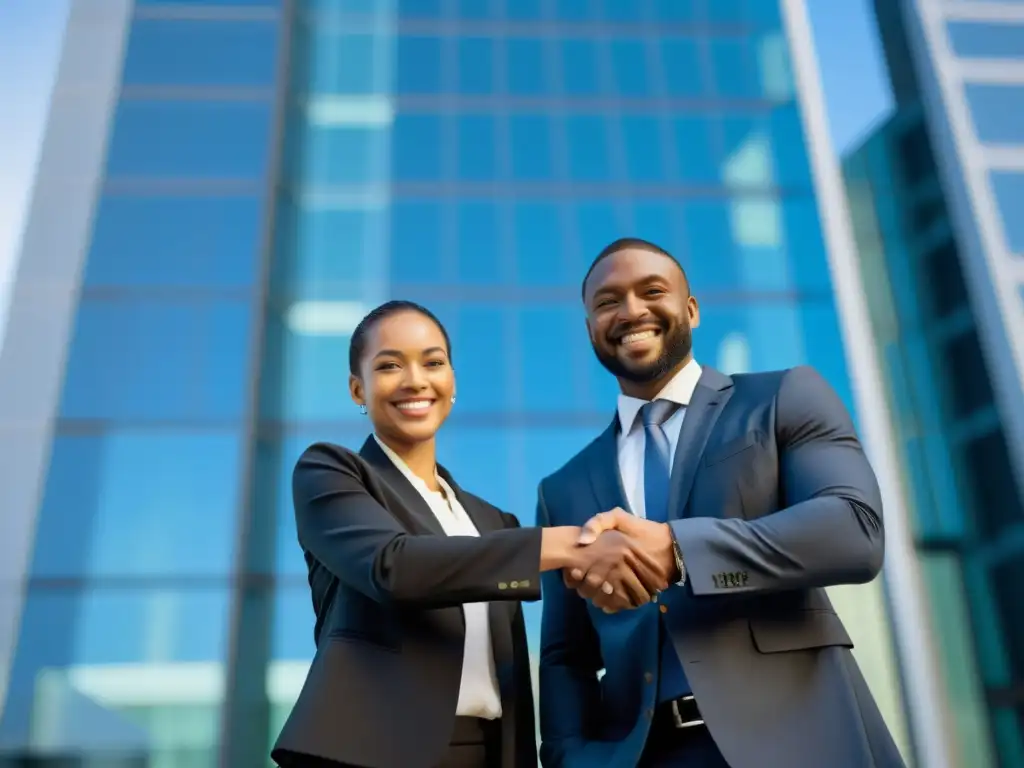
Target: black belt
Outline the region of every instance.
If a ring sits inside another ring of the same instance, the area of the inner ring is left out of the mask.
[[[667,731],[693,729],[700,730],[706,727],[693,695],[687,696],[661,703],[656,707],[652,721],[652,729],[663,730]]]
[[[501,731],[501,719],[490,720],[472,717],[456,716],[452,736],[450,743],[454,745],[467,745],[500,743]]]

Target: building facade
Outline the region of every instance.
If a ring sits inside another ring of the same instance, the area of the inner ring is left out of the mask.
[[[289,477],[298,453],[316,439],[360,446],[368,427],[347,395],[347,336],[364,312],[389,297],[416,300],[433,308],[450,330],[460,396],[439,448],[463,485],[532,523],[536,484],[601,431],[612,417],[616,386],[588,349],[579,297],[580,281],[593,255],[618,236],[635,235],[661,244],[682,260],[704,311],[695,346],[700,361],[733,372],[812,364],[855,406],[832,277],[816,167],[808,147],[826,139],[806,111],[822,109],[820,95],[798,71],[814,61],[800,2],[697,0],[220,0],[74,0],[0,362],[0,437],[12,459],[0,472],[11,521],[0,550],[6,585],[0,628],[0,753],[37,757],[88,756],[96,765],[200,768],[261,766],[313,657],[311,606],[291,515]],[[898,739],[905,741],[892,647],[879,585],[835,595],[859,646],[857,653]],[[540,606],[529,605],[526,618],[535,641]]]
[[[1024,282],[1019,235],[1024,143],[1020,127],[1024,112],[1024,6],[1010,2],[967,3],[878,2],[877,15],[897,102],[897,112],[845,159],[844,168],[881,363],[886,372],[893,427],[909,497],[914,539],[922,566],[944,688],[952,750],[964,766],[1013,766],[1024,764],[1024,728],[1020,719],[1024,612],[1019,587],[1024,569],[1024,464],[1021,443],[1024,324]]]

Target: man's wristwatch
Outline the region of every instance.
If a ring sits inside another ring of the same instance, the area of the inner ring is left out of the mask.
[[[672,545],[675,562],[680,574],[679,580],[674,584],[677,586],[684,586],[686,582],[686,570],[682,553],[674,536],[672,538]]]

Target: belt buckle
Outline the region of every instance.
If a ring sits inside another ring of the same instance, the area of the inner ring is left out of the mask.
[[[698,719],[684,721],[679,710],[679,701],[691,702],[696,698],[692,695],[688,695],[672,701],[670,705],[673,718],[674,726],[678,729],[687,728],[704,725],[704,720]]]

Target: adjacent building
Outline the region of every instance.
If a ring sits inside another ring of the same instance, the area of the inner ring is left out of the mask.
[[[950,748],[960,766],[1014,766],[1024,764],[1024,723],[1021,719],[1024,671],[1024,305],[1024,269],[1021,206],[1024,201],[1024,6],[1015,2],[945,3],[881,0],[875,5],[897,102],[896,112],[844,160],[844,168],[880,360],[883,366],[915,539],[931,607],[931,625],[939,657],[949,725]]]
[[[612,416],[616,386],[588,349],[579,301],[580,278],[599,248],[623,234],[651,238],[681,258],[704,310],[696,345],[700,360],[730,372],[814,364],[856,411],[836,294],[832,273],[837,252],[853,252],[823,221],[843,215],[835,166],[821,162],[824,125],[806,19],[798,0],[691,1],[669,0],[177,0],[73,0],[0,361],[0,485],[5,516],[0,558],[5,595],[0,604],[0,753],[43,759],[84,755],[102,765],[245,768],[262,764],[313,655],[311,607],[291,516],[289,476],[298,453],[316,439],[360,446],[368,425],[347,396],[347,335],[366,310],[392,296],[425,302],[447,323],[453,339],[460,395],[440,448],[462,484],[531,522],[537,482],[600,432]],[[862,665],[899,739],[905,740],[900,693],[880,587],[876,585],[835,595],[855,637]],[[540,611],[530,605],[527,619],[535,637]]]

